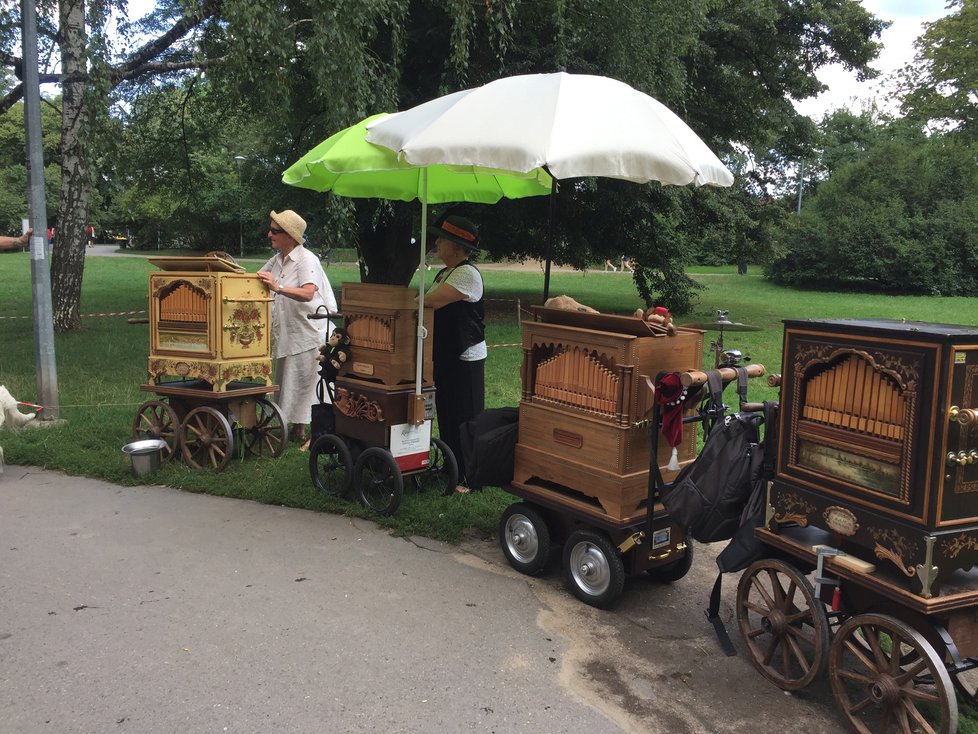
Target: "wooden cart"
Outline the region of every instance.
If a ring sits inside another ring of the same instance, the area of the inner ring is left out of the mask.
[[[331,495],[345,496],[354,493],[361,503],[375,513],[389,515],[397,511],[403,496],[405,477],[411,478],[419,491],[453,492],[458,483],[458,466],[450,447],[431,435],[434,412],[434,387],[432,383],[431,340],[425,338],[420,355],[418,351],[418,308],[413,291],[405,287],[362,283],[344,283],[342,292],[343,314],[322,315],[341,320],[350,343],[350,355],[335,380],[321,387],[332,396],[327,406],[324,393],[319,407],[326,416],[326,432],[316,437],[310,448],[310,474],[315,487]],[[423,326],[430,333],[432,326],[432,310],[425,309]]]
[[[597,607],[611,607],[623,588],[626,575],[644,572],[665,583],[682,578],[692,565],[693,547],[657,499],[649,469],[653,459],[668,480],[679,472],[668,468],[672,448],[657,443],[654,382],[664,372],[683,372],[689,385],[705,383],[706,375],[698,371],[703,355],[703,331],[682,328],[674,336],[652,328],[641,319],[534,307],[534,320],[523,323],[522,399],[513,483],[506,489],[524,500],[507,507],[500,520],[500,545],[510,565],[524,574],[538,575],[547,567],[552,546],[563,545],[563,571],[571,591],[584,602]],[[676,453],[680,468],[694,461],[696,450],[696,430],[686,430]],[[685,420],[694,423],[702,419],[692,401]],[[726,368],[725,381],[733,379],[735,371]],[[755,365],[752,374],[763,374],[763,366]]]
[[[277,386],[231,382],[220,392],[214,392],[206,381],[194,380],[141,385],[140,389],[156,393],[160,398],[146,401],[136,411],[132,426],[132,439],[157,438],[166,442],[164,460],[180,456],[186,464],[195,468],[208,467],[218,471],[227,466],[238,448],[243,455],[262,457],[278,457],[284,452],[287,442],[287,427],[280,408],[266,396],[278,390]]]
[[[223,469],[231,459],[238,443],[246,455],[279,456],[286,447],[286,424],[279,408],[265,396],[278,390],[271,379],[268,290],[255,275],[246,273],[229,255],[214,252],[202,257],[169,256],[149,258],[162,271],[149,274],[150,350],[148,360],[148,382],[140,388],[160,396],[141,405],[133,418],[132,438],[158,438],[166,441],[165,459],[180,455],[189,466]]]
[[[972,704],[976,699],[978,645],[978,477],[978,327],[870,320],[786,322],[777,470],[769,488],[766,524],[755,532],[766,553],[741,576],[736,599],[737,623],[754,666],[785,691],[802,689],[827,670],[833,694],[848,726],[857,732],[955,732],[959,715],[955,687]]]

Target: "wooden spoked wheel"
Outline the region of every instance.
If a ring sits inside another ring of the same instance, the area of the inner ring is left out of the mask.
[[[829,677],[835,700],[852,730],[861,734],[881,732],[921,732],[925,734],[950,734],[957,730],[958,714],[957,702],[948,672],[932,645],[919,633],[895,618],[879,614],[865,614],[852,617],[842,624],[833,640],[829,654]]]
[[[798,690],[808,685],[824,670],[829,646],[829,626],[823,604],[815,599],[813,587],[796,568],[780,560],[764,559],[753,564],[742,575],[737,589],[736,608],[738,624],[753,664],[767,678],[784,690]]]
[[[179,427],[180,423],[175,411],[166,403],[156,400],[150,400],[141,405],[134,416],[131,435],[133,440],[150,439],[162,439],[166,444],[166,449],[163,453],[163,460],[171,460],[179,447],[180,435]]]
[[[256,421],[254,426],[242,429],[241,435],[245,448],[250,455],[259,457],[266,456],[274,458],[280,456],[285,450],[287,443],[287,427],[284,416],[278,406],[270,400],[259,397],[256,401]]]
[[[185,463],[195,468],[202,468],[208,466],[218,471],[224,468],[230,460],[234,450],[234,437],[229,421],[217,410],[208,406],[201,406],[190,411],[186,416],[181,427],[181,441],[182,453]]]

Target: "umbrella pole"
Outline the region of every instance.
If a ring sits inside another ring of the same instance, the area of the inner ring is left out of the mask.
[[[416,375],[415,394],[410,406],[408,418],[410,423],[417,425],[424,423],[424,402],[422,394],[424,347],[424,340],[427,336],[424,324],[425,270],[427,219],[427,168],[422,168],[422,187],[421,198],[422,206],[421,231],[418,240],[420,254],[418,272],[419,280],[417,345],[416,350]]]
[[[543,299],[544,303],[549,297],[549,293],[554,234],[557,186],[557,179],[552,177],[552,182],[549,200],[548,229]]]

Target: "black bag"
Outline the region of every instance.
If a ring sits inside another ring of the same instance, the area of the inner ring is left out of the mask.
[[[317,385],[317,396],[320,402],[311,405],[311,414],[310,441],[314,442],[320,435],[335,433],[335,417],[332,404],[325,401],[327,393],[332,401],[333,396],[330,384],[321,379]]]
[[[763,420],[762,416],[750,413],[736,413],[719,419],[709,434],[701,452],[694,462],[683,469],[670,486],[662,491],[662,502],[672,518],[695,540],[705,543],[731,539],[740,525],[740,518],[752,490],[751,461],[760,441],[759,427]],[[721,399],[722,383],[711,373],[711,388],[714,404]],[[746,398],[746,370],[737,367],[739,380],[738,391],[743,402]]]
[[[764,401],[764,442],[753,452],[750,470],[752,489],[739,520],[739,525],[730,541],[716,559],[719,572],[712,591],[706,617],[713,625],[722,648],[728,656],[734,656],[735,652],[719,613],[722,578],[724,573],[740,571],[766,555],[765,545],[756,537],[755,529],[762,526],[764,521],[768,481],[774,477],[775,461],[778,443],[778,426],[777,417],[779,403]]]
[[[460,427],[460,436],[466,471],[467,486],[472,489],[480,489],[485,486],[497,486],[504,487],[512,482],[515,462],[515,448],[518,437],[518,409],[510,407],[484,410]]]

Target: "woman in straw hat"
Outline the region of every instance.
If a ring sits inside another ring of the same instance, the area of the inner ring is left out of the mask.
[[[300,443],[306,441],[306,432],[311,419],[311,405],[317,401],[318,360],[319,347],[325,343],[330,326],[328,320],[311,320],[306,317],[324,305],[331,314],[338,311],[333,291],[317,256],[304,247],[306,222],[293,210],[278,212],[272,210],[268,234],[271,247],[277,252],[256,273],[273,294],[271,313],[271,341],[275,378],[280,387],[278,402],[287,422],[292,424],[290,438]]]
[[[472,419],[484,409],[484,365],[488,349],[484,338],[483,279],[470,258],[479,252],[479,239],[477,226],[464,217],[450,216],[439,224],[428,228],[430,234],[436,235],[435,251],[446,267],[437,274],[431,290],[425,297],[425,304],[434,308],[433,369],[436,391],[435,398],[440,437],[451,449],[457,460],[460,480],[464,483],[465,467],[460,434],[462,424]],[[460,483],[458,491],[467,492],[465,485]]]

